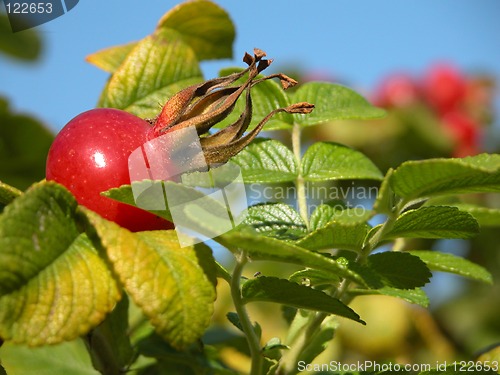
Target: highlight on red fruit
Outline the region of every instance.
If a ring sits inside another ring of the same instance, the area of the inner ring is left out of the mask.
[[[73,118],[58,134],[49,151],[46,167],[46,179],[62,184],[71,191],[80,204],[98,213],[105,218],[133,231],[164,229],[174,228],[171,223],[153,214],[135,207],[121,203],[101,195],[101,192],[130,183],[128,164],[129,155],[149,139],[152,127],[148,122],[132,114],[118,109],[99,108],[87,111]]]

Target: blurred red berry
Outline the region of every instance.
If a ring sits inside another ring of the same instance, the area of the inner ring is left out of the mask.
[[[443,115],[442,120],[445,127],[450,133],[451,137],[456,141],[453,157],[462,157],[474,155],[480,152],[480,129],[478,123],[465,113],[457,110],[453,110]]]
[[[424,77],[422,89],[424,98],[438,113],[443,114],[449,111],[456,109],[465,98],[467,88],[467,84],[466,80],[456,68],[451,65],[445,64],[440,64],[432,67]]]
[[[384,80],[375,91],[374,104],[386,108],[407,106],[418,100],[419,92],[417,85],[413,78],[406,74],[403,73],[391,75]]]

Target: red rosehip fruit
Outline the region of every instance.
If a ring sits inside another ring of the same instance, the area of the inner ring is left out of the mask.
[[[445,128],[450,134],[450,135],[455,142],[455,147],[453,153],[453,157],[464,157],[474,155],[480,153],[480,129],[478,123],[465,113],[457,110],[455,111],[451,111],[445,114],[442,119]]]
[[[423,93],[426,100],[438,113],[442,114],[456,109],[460,106],[464,99],[466,94],[467,84],[466,80],[457,69],[450,65],[440,64],[432,67],[425,76],[423,82]]]
[[[382,82],[376,90],[374,100],[374,104],[385,108],[400,107],[404,107],[415,103],[419,98],[420,93],[419,92],[418,86],[412,77],[407,74],[401,73],[399,74],[395,74],[388,77]]]
[[[99,108],[87,111],[73,118],[57,135],[49,151],[46,166],[46,179],[60,183],[73,193],[78,203],[98,213],[105,218],[133,231],[168,229],[174,228],[171,223],[153,214],[135,207],[116,201],[101,195],[104,191],[131,183],[128,164],[128,159],[131,153],[152,138],[152,127],[148,122],[132,114],[118,109]]]

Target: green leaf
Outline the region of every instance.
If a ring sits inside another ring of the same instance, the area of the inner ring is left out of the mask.
[[[401,237],[418,238],[471,238],[478,234],[479,228],[477,221],[469,213],[461,211],[455,207],[443,206],[426,206],[418,209],[409,210],[401,215],[396,221],[393,227],[389,232],[385,234],[384,239],[393,239]]]
[[[162,29],[140,41],[127,56],[125,60],[110,78],[101,96],[99,103],[99,107],[109,107],[122,109],[144,118],[156,116],[167,99],[180,90],[188,86],[202,81],[202,75],[196,58],[191,48],[184,43],[177,32],[167,29]]]
[[[136,46],[139,42],[133,42],[122,45],[106,48],[91,54],[86,57],[86,61],[105,71],[110,73],[114,73],[120,66],[126,58],[132,51]]]
[[[62,343],[55,345],[46,346],[34,348],[22,345],[14,345],[11,343],[5,343],[0,349],[0,356],[2,359],[2,363],[9,375],[64,375],[68,374],[75,375],[99,375],[100,373],[93,368],[90,358],[84,343],[80,338],[76,340]]]
[[[287,280],[274,277],[268,277],[262,276],[246,281],[242,287],[242,295],[244,303],[259,301],[280,303],[298,308],[324,312],[341,316],[362,323],[364,323],[354,311],[337,299],[332,297],[321,291],[291,282]]]
[[[500,226],[500,209],[489,208],[465,203],[457,203],[452,205],[456,207],[460,210],[467,212],[473,216],[477,221],[480,227],[496,227]]]
[[[0,338],[18,343],[25,343],[32,346],[58,343],[65,340],[71,340],[87,332],[101,322],[119,299],[118,287],[109,270],[86,235],[79,233],[76,223],[76,202],[71,194],[59,184],[43,182],[35,185],[5,208],[0,218],[0,263],[2,267],[0,274]]]
[[[139,353],[146,357],[155,358],[154,364],[144,372],[142,370],[139,374],[180,374],[185,375],[212,374],[228,374],[225,372],[217,372],[217,364],[210,360],[207,355],[208,353],[207,346],[196,344],[192,345],[186,350],[179,351],[171,346],[155,333],[153,333],[140,341],[137,346]],[[134,367],[138,367],[136,363]]]
[[[368,179],[381,180],[383,176],[377,167],[363,154],[346,146],[330,142],[316,142],[305,153],[302,160],[302,174],[305,180],[312,181],[342,180],[349,179]]]
[[[347,250],[360,251],[363,246],[365,238],[371,228],[366,222],[370,215],[371,211],[365,210],[360,213],[359,210],[347,208],[343,210],[336,210],[328,206],[319,206],[312,216],[316,218],[314,221],[317,225],[322,221],[316,216],[321,214],[325,218],[330,215],[330,221],[325,225],[313,231],[298,241],[297,245],[311,250],[330,249],[334,248]],[[320,209],[322,213],[315,214]]]
[[[312,213],[309,219],[310,228],[311,232],[324,227],[336,218],[342,210],[347,208],[344,202],[340,201],[333,201],[337,205],[325,204],[320,204]]]
[[[310,364],[326,349],[333,338],[336,331],[339,325],[338,321],[328,316],[323,322],[315,334],[312,336],[302,352],[301,352],[297,362]]]
[[[276,140],[258,138],[245,148],[236,156],[230,160],[240,167],[245,183],[270,183],[294,181],[297,177],[297,169],[294,155],[285,145]]]
[[[7,15],[0,13],[0,53],[2,52],[14,58],[24,60],[31,61],[35,60],[39,57],[42,50],[42,41],[38,32],[34,29],[30,29],[19,32],[13,33],[8,19]]]
[[[234,41],[235,33],[234,27],[227,13],[215,4],[208,1],[199,0],[184,3],[178,5],[164,15],[159,22],[157,29],[175,31],[194,52],[198,60],[205,60],[232,57],[232,45]],[[107,48],[87,56],[86,61],[110,73],[114,73],[136,46],[136,42]]]
[[[80,235],[66,251],[60,257],[30,280],[22,287],[0,298],[0,336],[15,343],[27,344],[33,346],[51,344],[73,339],[86,333],[101,322],[119,298],[119,291],[110,272],[89,240],[85,235]],[[28,301],[36,301],[33,305]]]
[[[155,231],[132,233],[86,209],[87,217],[94,227],[114,269],[128,293],[151,321],[157,332],[175,348],[183,348],[200,338],[210,323],[215,295],[215,264],[210,250],[207,246],[180,247],[174,231]]]
[[[409,253],[418,257],[432,270],[452,273],[475,280],[491,284],[493,283],[492,275],[483,267],[468,260],[454,255],[440,252],[417,250],[415,251],[409,251]]]
[[[117,188],[113,188],[107,191],[101,193],[101,195],[132,206],[137,206],[131,185],[123,185]],[[163,184],[163,181],[155,181],[146,180],[138,182],[134,182],[134,187],[137,187],[138,191],[145,191],[150,188],[158,185],[155,184]],[[172,222],[172,217],[167,205],[165,210],[149,210],[156,215],[166,219]],[[151,198],[156,198],[157,195],[151,194]],[[150,195],[146,194],[143,194],[147,199]]]
[[[113,310],[99,326],[87,335],[87,340],[88,348],[94,367],[102,373],[107,374],[113,373],[118,374],[123,369],[133,362],[135,354],[131,344],[128,332],[129,328],[128,323],[128,315],[129,303],[128,298],[125,294],[121,301],[117,304]]]
[[[276,109],[286,107],[291,104],[288,95],[278,83],[270,80],[266,80],[252,87],[252,120],[249,126],[248,130],[254,129],[257,124],[271,112]],[[264,131],[269,131],[283,129],[291,129],[295,118],[298,117],[285,113],[277,113],[264,125]],[[241,97],[237,102],[235,107],[231,114],[224,120],[214,126],[220,128],[224,127],[236,121],[245,108],[245,101]],[[233,73],[242,71],[242,68],[224,68],[219,72],[219,76],[225,76]],[[240,85],[244,83],[244,78],[237,81]]]
[[[383,295],[390,296],[402,299],[410,303],[418,305],[425,307],[428,307],[429,303],[429,299],[423,290],[419,288],[411,289],[402,289],[386,286],[376,289],[353,289],[349,290],[348,294],[353,296],[368,295]]]
[[[0,362],[0,375],[7,375],[7,374],[4,368],[1,364]]]
[[[164,15],[159,22],[157,28],[160,29],[172,29],[177,31],[181,35],[183,40],[195,51],[198,60],[202,60],[228,58],[232,58],[232,47],[235,37],[235,31],[234,26],[229,16],[225,10],[214,3],[210,1],[202,0],[197,0],[179,4]]]
[[[429,279],[432,275],[423,261],[418,257],[408,253],[396,252],[391,252],[374,253],[368,257],[366,265],[380,277],[383,285],[401,289],[411,289],[421,287],[428,283]]]
[[[341,85],[323,82],[309,82],[300,86],[291,98],[291,102],[309,102],[315,104],[315,110],[306,116],[301,116],[296,118],[296,122],[303,126],[310,126],[334,120],[357,119],[366,119],[379,118],[384,116],[386,112],[381,109],[374,107],[360,95],[354,91]]]
[[[394,206],[395,200],[396,202],[394,193],[391,188],[390,183],[392,175],[394,171],[392,168],[389,168],[380,186],[380,188],[373,206],[373,210],[378,213],[383,214],[391,214]]]
[[[481,154],[480,155],[458,159],[432,159],[420,161],[412,161],[406,162],[396,169],[391,177],[391,186],[395,193],[406,200],[437,195],[488,192],[500,192],[500,154]]]
[[[231,250],[238,249],[242,249],[247,251],[250,258],[255,261],[262,260],[267,260],[294,264],[326,271],[338,276],[345,277],[362,284],[365,285],[364,280],[354,272],[348,269],[346,265],[336,261],[330,257],[296,246],[287,242],[272,238],[262,236],[252,231],[238,231],[234,230],[214,239]]]
[[[0,296],[10,293],[23,286],[41,271],[50,265],[70,247],[79,235],[75,221],[75,212],[77,204],[73,196],[60,185],[53,183],[40,183],[35,185],[5,208],[4,213],[0,217],[0,262],[3,266],[0,272]]]
[[[248,208],[247,215],[242,224],[250,226],[256,230],[260,234],[267,236],[286,240],[287,239],[293,240],[304,236],[307,230],[306,226],[298,212],[287,204],[281,203],[261,204],[254,206]]]
[[[296,272],[289,276],[289,280],[293,282],[310,286],[314,286],[314,287],[326,285],[332,285],[336,284],[341,280],[338,276],[323,270],[309,269],[305,269]]]
[[[10,203],[16,198],[22,195],[22,191],[19,190],[1,181],[0,182],[0,205],[4,205],[4,206]]]
[[[26,115],[11,112],[8,107],[8,102],[0,97],[0,180],[8,184],[23,190],[27,188],[35,182],[45,178],[45,163],[49,148],[54,138],[53,134],[41,124],[38,120]]]

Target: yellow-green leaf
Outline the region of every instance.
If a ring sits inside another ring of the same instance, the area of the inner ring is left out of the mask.
[[[235,31],[234,26],[229,16],[225,10],[214,3],[206,0],[196,0],[182,3],[172,9],[163,16],[159,22],[157,28],[162,29],[166,28],[176,30],[181,35],[183,40],[195,51],[198,60],[203,60],[225,58],[232,58],[232,46],[235,36]]]
[[[86,61],[105,71],[110,73],[114,73],[119,67],[128,55],[134,48],[137,44],[137,42],[133,42],[122,45],[115,46],[103,49],[87,56]]]
[[[95,229],[106,252],[127,292],[148,317],[158,333],[175,348],[183,348],[200,338],[210,323],[215,297],[215,264],[210,250],[207,246],[180,247],[174,231],[156,231],[132,233],[88,210],[84,210]]]
[[[15,291],[0,298],[0,336],[4,339],[33,346],[51,344],[72,340],[86,333],[101,322],[119,299],[119,291],[110,271],[95,249],[86,235],[82,233],[64,253],[46,268],[41,271],[24,286]]]
[[[197,60],[192,49],[184,43],[178,33],[169,29],[161,29],[141,41],[135,46],[109,80],[101,96],[99,103],[99,107],[109,107],[122,109],[144,118],[156,116],[167,99],[180,90],[202,80],[202,74]]]
[[[34,186],[7,206],[0,218],[0,293],[0,335],[2,339],[33,346],[58,343],[62,341],[74,339],[86,333],[101,322],[119,299],[119,291],[110,271],[86,235],[79,233],[75,220],[76,202],[70,193],[58,184],[44,182]]]

